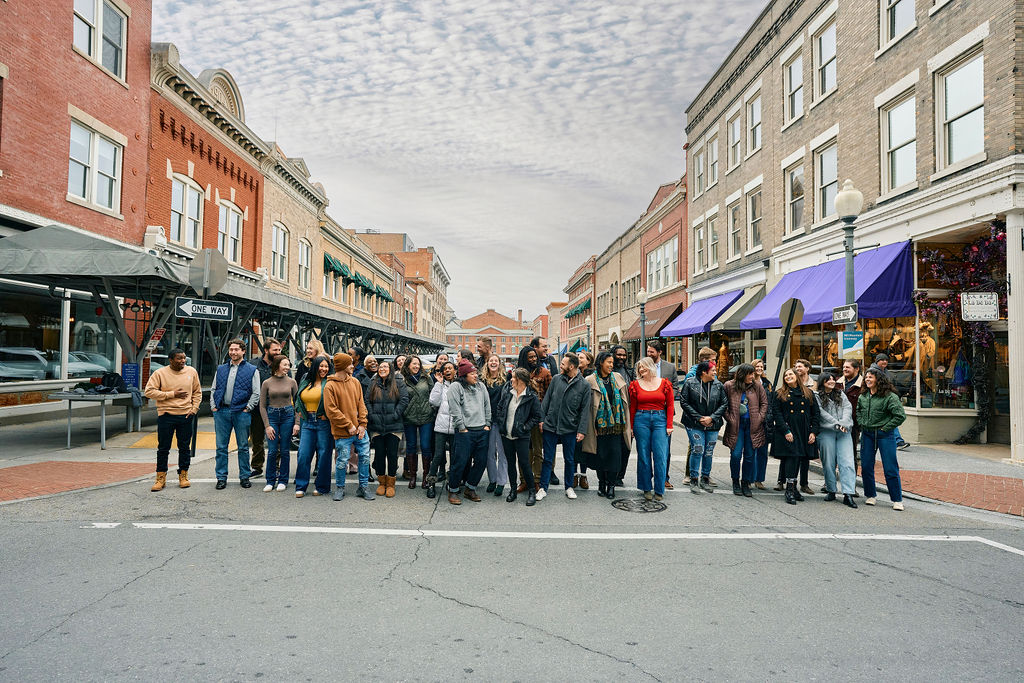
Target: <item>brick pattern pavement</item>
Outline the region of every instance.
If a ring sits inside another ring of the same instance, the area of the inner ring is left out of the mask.
[[[60,462],[54,461],[46,461],[38,463],[0,468],[0,501],[9,501],[63,492],[131,480],[155,472],[155,466],[151,463]]]
[[[932,499],[1015,516],[1024,516],[1024,479],[971,473],[909,470],[900,469],[901,483],[904,491]],[[884,475],[881,463],[876,463],[876,483],[884,484]]]

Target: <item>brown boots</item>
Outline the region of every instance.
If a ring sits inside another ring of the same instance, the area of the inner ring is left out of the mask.
[[[167,472],[156,472],[156,480],[151,489],[152,492],[163,490],[165,488],[166,482]]]
[[[178,474],[179,480],[179,488],[189,488],[191,484],[188,477],[188,470],[179,470]]]
[[[387,483],[389,479],[388,477],[383,475],[378,475],[378,486],[376,489],[376,496],[385,496],[386,493]]]
[[[376,490],[376,495],[390,498],[395,496],[397,476],[378,476],[378,486]]]

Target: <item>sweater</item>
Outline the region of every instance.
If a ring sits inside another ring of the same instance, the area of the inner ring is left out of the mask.
[[[158,414],[184,415],[197,413],[202,401],[202,390],[197,371],[192,366],[186,366],[179,372],[174,372],[170,366],[165,366],[151,374],[144,392],[146,397],[155,400]],[[184,390],[189,393],[184,398],[177,398],[173,393],[177,390]]]
[[[346,373],[329,375],[324,386],[324,405],[325,413],[330,421],[332,434],[336,438],[347,438],[354,435],[353,430],[367,426],[367,413],[360,382]]]
[[[662,411],[666,413],[666,424],[670,429],[673,425],[674,415],[674,391],[670,381],[663,378],[655,390],[649,391],[640,386],[639,381],[630,382],[628,389],[629,397],[630,423],[635,424],[636,411]]]
[[[491,411],[488,390],[479,380],[476,384],[467,386],[459,382],[453,383],[448,393],[448,403],[455,430],[480,429],[491,426]]]
[[[838,431],[837,427],[843,427],[848,433],[854,426],[853,411],[853,406],[841,388],[838,393],[840,400],[839,406],[830,400],[823,401],[819,392],[814,393],[819,406],[820,422],[819,427],[822,432],[834,432]]]
[[[298,388],[295,380],[288,376],[280,377],[273,375],[262,383],[260,392],[259,409],[265,425],[269,425],[268,408],[280,408],[293,407]]]

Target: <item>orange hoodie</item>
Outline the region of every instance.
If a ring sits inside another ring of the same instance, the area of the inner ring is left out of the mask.
[[[350,428],[367,427],[367,412],[362,392],[362,386],[360,382],[344,372],[340,376],[336,373],[327,377],[323,392],[323,399],[325,412],[330,422],[332,434],[336,439],[352,436]]]

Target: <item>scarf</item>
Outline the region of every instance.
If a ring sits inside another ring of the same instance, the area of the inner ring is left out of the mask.
[[[625,408],[621,393],[615,388],[613,374],[605,380],[598,376],[597,382],[601,397],[598,408],[595,423],[600,432],[620,432],[624,430],[625,422]],[[614,395],[614,397],[609,397],[609,387]]]

